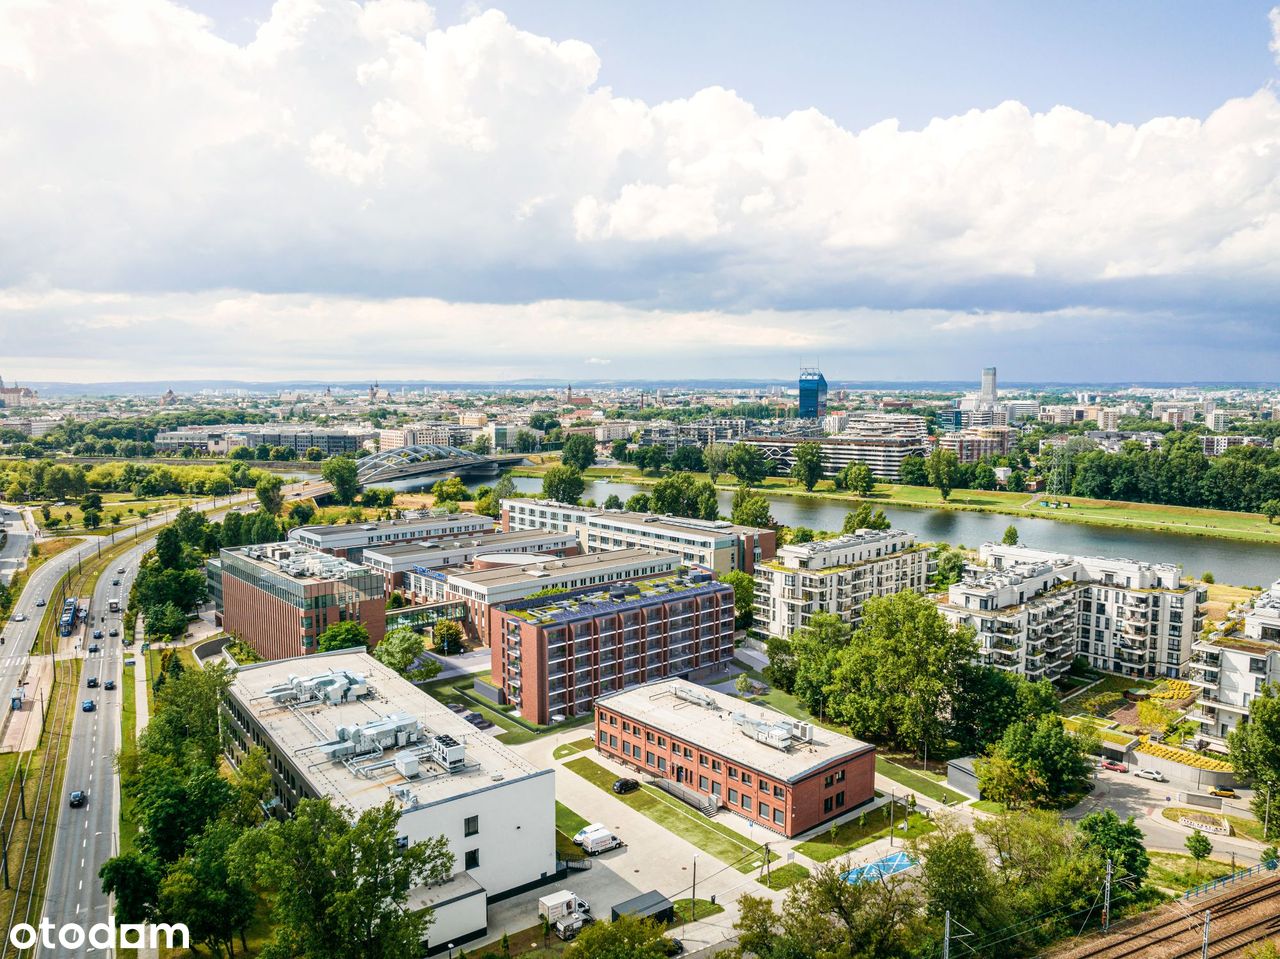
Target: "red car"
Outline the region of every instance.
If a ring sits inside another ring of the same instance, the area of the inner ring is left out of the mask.
[[[1108,759],[1104,759],[1099,764],[1099,768],[1110,771],[1121,773],[1127,773],[1128,769],[1126,764],[1116,761]]]

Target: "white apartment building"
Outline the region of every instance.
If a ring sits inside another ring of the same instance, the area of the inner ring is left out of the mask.
[[[1280,584],[1280,579],[1255,598],[1247,609],[1230,611],[1227,620],[1205,640],[1193,643],[1193,656],[1184,673],[1184,678],[1200,688],[1195,709],[1187,718],[1200,723],[1200,734],[1211,747],[1225,749],[1229,733],[1248,720],[1251,702],[1267,683],[1280,683]]]
[[[455,859],[454,874],[442,884],[411,890],[410,907],[430,906],[436,911],[426,947],[431,953],[450,943],[460,945],[486,935],[488,901],[556,879],[554,771],[535,768],[505,745],[471,725],[367,653],[345,650],[239,667],[223,701],[222,726],[227,735],[227,756],[234,766],[253,744],[266,749],[281,810],[291,813],[302,799],[328,797],[358,814],[393,800],[399,809],[399,837],[407,845],[443,835]]]
[[[901,414],[867,414],[849,422],[843,434],[815,439],[798,436],[745,437],[743,441],[757,446],[766,458],[780,463],[782,470],[789,470],[794,463],[794,449],[800,442],[816,442],[821,449],[825,476],[833,476],[846,466],[857,463],[868,466],[877,477],[893,481],[899,479],[902,460],[909,456],[926,456],[929,452],[926,423],[923,417]]]
[[[1063,405],[1040,406],[1038,420],[1056,425],[1069,425],[1085,418],[1085,412],[1084,407]]]
[[[1237,446],[1252,446],[1263,447],[1267,445],[1266,439],[1260,436],[1249,436],[1238,434],[1217,434],[1209,435],[1203,434],[1199,437],[1203,454],[1210,457],[1221,455],[1229,448]]]
[[[1105,408],[1098,411],[1097,418],[1098,429],[1101,431],[1118,431],[1121,417],[1120,409],[1115,408]]]
[[[490,517],[472,513],[452,513],[409,519],[387,520],[356,524],[314,525],[296,527],[288,533],[289,540],[360,563],[364,549],[402,543],[415,542],[490,532],[494,531],[494,522]]]
[[[1180,677],[1191,655],[1191,646],[1203,623],[1199,604],[1206,600],[1206,589],[1184,581],[1180,566],[1101,557],[1080,557],[1024,547],[989,543],[982,545],[979,556],[987,568],[974,570],[953,590],[942,610],[949,618],[976,626],[983,647],[1009,652],[984,633],[995,633],[1000,624],[1020,648],[1034,643],[1036,625],[1048,626],[1040,615],[1029,615],[1022,625],[1011,612],[1046,592],[1075,592],[1074,656],[1084,656],[1095,668],[1137,678]],[[992,572],[1011,572],[1014,583],[982,582],[983,577]],[[973,613],[994,612],[1011,610],[1003,624],[993,615],[975,625]],[[1050,604],[1036,604],[1050,620]],[[1049,566],[1048,573],[1034,573],[1034,569]],[[1049,639],[1052,629],[1039,630]],[[1052,574],[1053,585],[1044,578]]]
[[[1228,429],[1233,418],[1229,412],[1224,410],[1214,410],[1206,413],[1205,418],[1205,422],[1209,429],[1215,432],[1220,432]]]
[[[750,573],[760,561],[774,556],[776,535],[773,530],[741,526],[722,520],[704,520],[574,505],[539,499],[514,498],[503,500],[501,518],[503,530],[542,529],[575,533],[584,552],[590,553],[628,548],[656,549],[676,555],[684,563],[703,567],[717,573],[739,570]]]
[[[905,591],[926,592],[928,581],[936,566],[933,549],[917,545],[914,534],[900,530],[862,530],[832,539],[785,546],[778,550],[777,557],[756,567],[754,613],[756,624],[771,635],[785,637],[808,623],[814,612],[833,613],[855,627],[861,622],[862,607],[868,598]]]
[[[989,456],[1004,456],[1009,452],[1013,431],[1008,426],[982,426],[943,434],[939,440],[939,447],[952,451],[961,463],[976,463]]]
[[[378,443],[380,451],[423,445],[439,445],[443,446],[460,445],[470,441],[472,431],[451,423],[441,422],[424,422],[393,428],[385,428],[378,431]]]

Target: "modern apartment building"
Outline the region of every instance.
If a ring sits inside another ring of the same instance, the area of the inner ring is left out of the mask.
[[[574,590],[601,586],[674,573],[681,564],[677,556],[646,549],[620,549],[600,553],[573,555],[560,559],[515,553],[490,553],[477,556],[469,567],[434,569],[419,566],[406,575],[407,589],[416,602],[429,603],[464,601],[469,614],[463,626],[469,637],[485,645],[490,645],[493,627],[492,609],[550,590]]]
[[[774,559],[760,564],[755,571],[754,623],[771,635],[785,637],[806,624],[815,612],[836,614],[855,627],[861,620],[862,606],[868,598],[906,591],[925,592],[936,563],[932,549],[916,545],[914,534],[900,530],[862,530],[832,539],[783,546]]]
[[[1248,436],[1240,434],[1203,434],[1199,437],[1203,454],[1210,457],[1219,456],[1228,449],[1237,446],[1247,446],[1264,447],[1268,445],[1267,440],[1260,436]]]
[[[946,433],[939,438],[939,446],[955,453],[961,463],[976,463],[989,456],[1005,456],[1009,451],[1013,432],[1009,427],[996,425],[977,427]]]
[[[490,517],[472,513],[461,512],[408,519],[387,520],[364,523],[297,527],[288,533],[290,540],[359,563],[365,549],[388,545],[429,541],[494,531],[494,522]]]
[[[1115,408],[1105,408],[1098,411],[1097,418],[1098,429],[1101,431],[1115,431],[1119,429],[1119,424],[1121,417],[1121,413],[1119,409]]]
[[[672,678],[600,696],[595,703],[595,744],[601,753],[663,783],[665,788],[698,804],[731,811],[754,825],[791,838],[851,812],[874,798],[875,751],[872,745],[794,719],[772,709],[746,704],[731,696]]]
[[[240,447],[279,446],[291,449],[300,457],[313,447],[321,450],[324,455],[358,451],[372,435],[369,431],[357,428],[336,427],[229,424],[213,426],[196,426],[158,433],[154,442],[157,452],[175,452],[188,448],[214,453],[225,453]]]
[[[409,908],[433,907],[434,917],[424,951],[429,956],[483,937],[487,932],[487,904],[556,879],[554,771],[536,768],[491,736],[479,732],[440,703],[364,652],[344,650],[308,657],[239,667],[224,697],[221,713],[228,762],[236,766],[252,746],[266,751],[280,814],[290,814],[304,798],[328,798],[358,814],[393,801],[399,813],[398,837],[406,846],[443,836],[454,859],[454,874],[442,883],[410,890]]]
[[[474,431],[456,424],[441,422],[425,422],[393,428],[385,428],[378,431],[379,450],[384,451],[400,448],[424,445],[461,446],[470,442]]]
[[[802,370],[799,379],[799,403],[798,416],[803,419],[817,419],[826,415],[828,387],[824,376],[817,368]]]
[[[972,568],[961,583],[954,585],[941,609],[950,620],[974,626],[987,661],[1034,678],[1059,676],[1075,655],[1085,657],[1095,668],[1137,678],[1180,677],[1191,655],[1191,645],[1204,623],[1200,607],[1206,596],[1204,588],[1184,581],[1180,566],[1101,557],[1079,557],[1024,547],[989,543],[982,546],[979,555],[986,568]],[[1064,620],[1073,626],[1071,652],[1062,650],[1060,627]]]
[[[329,627],[343,621],[357,621],[369,631],[371,647],[381,641],[385,632],[385,603],[382,575],[342,559],[293,542],[224,549],[207,563],[207,572],[218,626],[249,645],[264,659],[284,659],[315,652],[316,640]]]
[[[743,441],[757,446],[767,459],[778,462],[780,470],[789,470],[794,464],[794,448],[801,442],[817,442],[822,451],[824,475],[832,476],[848,465],[856,463],[868,466],[877,477],[893,481],[899,479],[901,463],[907,456],[924,456],[928,454],[927,427],[923,417],[903,414],[869,414],[850,421],[844,432],[839,435],[812,440],[803,436],[744,437]]]
[[[523,717],[538,724],[589,712],[596,697],[605,693],[660,678],[722,668],[732,659],[734,640],[734,589],[713,580],[706,572],[621,582],[607,589],[596,588],[511,603],[492,611],[492,675],[506,701],[516,706]]]
[[[653,549],[674,554],[686,564],[701,566],[718,574],[736,570],[752,573],[758,563],[773,556],[776,549],[776,533],[772,530],[742,526],[720,520],[711,521],[566,504],[548,500],[514,498],[503,501],[501,519],[503,530],[544,529],[575,533],[585,553],[628,548]]]
[[[408,587],[408,575],[418,569],[437,569],[469,564],[478,556],[490,553],[535,554],[542,558],[555,558],[578,554],[579,548],[575,535],[536,530],[514,532],[486,532],[435,540],[407,542],[385,546],[364,548],[361,560],[362,564],[383,574],[388,592]],[[416,600],[410,589],[410,600]]]
[[[1184,672],[1184,678],[1200,688],[1195,709],[1187,718],[1200,723],[1200,735],[1211,747],[1225,749],[1229,733],[1248,720],[1251,702],[1267,684],[1280,682],[1280,580],[1256,597],[1247,608],[1231,611],[1226,619],[1206,640],[1193,642],[1193,655]]]

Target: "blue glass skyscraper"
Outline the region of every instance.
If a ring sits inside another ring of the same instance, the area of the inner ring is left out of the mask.
[[[799,418],[818,418],[826,415],[828,390],[826,381],[822,373],[816,369],[803,369],[799,379]]]

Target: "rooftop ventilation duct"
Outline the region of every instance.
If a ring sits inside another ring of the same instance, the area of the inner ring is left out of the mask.
[[[696,704],[710,710],[718,710],[719,706],[711,695],[704,690],[695,687],[676,685],[673,689],[673,694],[679,699]]]
[[[781,751],[788,751],[793,741],[794,729],[792,722],[781,722],[771,723],[765,720],[752,718],[743,712],[735,712],[732,717],[740,732],[750,738]]]

